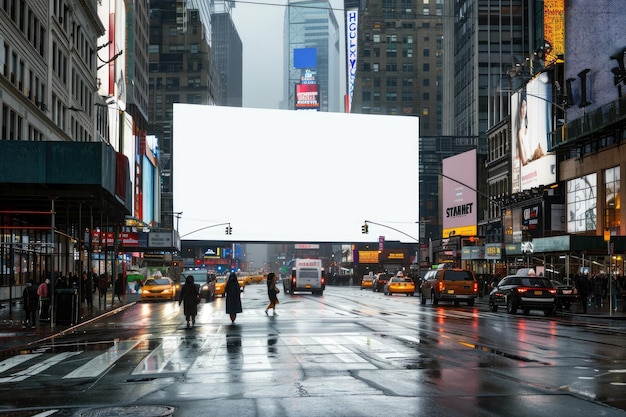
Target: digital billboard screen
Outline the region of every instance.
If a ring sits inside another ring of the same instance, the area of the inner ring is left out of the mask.
[[[448,237],[453,230],[455,235],[475,235],[477,226],[477,199],[476,195],[477,177],[477,155],[476,150],[472,150],[444,159],[442,164],[443,172],[442,182],[443,186],[442,194],[443,210],[443,236]]]
[[[318,109],[320,105],[319,96],[319,84],[295,84],[295,105],[296,109]]]
[[[511,96],[512,134],[512,193],[552,184],[556,181],[556,157],[554,153],[548,152],[548,136],[552,129],[552,83],[548,73],[542,73],[530,81],[523,87]]]

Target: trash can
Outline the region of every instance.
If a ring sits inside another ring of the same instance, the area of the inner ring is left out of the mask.
[[[55,310],[56,314],[55,319],[55,324],[68,324],[72,325],[77,323],[78,315],[78,290],[75,288],[60,288],[55,291]]]

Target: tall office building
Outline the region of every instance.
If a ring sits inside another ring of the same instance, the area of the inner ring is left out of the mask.
[[[289,1],[285,14],[285,35],[284,64],[287,68],[284,89],[285,97],[283,107],[287,109],[296,109],[296,84],[302,83],[304,68],[295,68],[294,63],[294,50],[301,49],[316,48],[316,65],[315,69],[309,68],[305,70],[314,70],[314,74],[308,73],[309,81],[312,75],[316,84],[319,85],[319,111],[339,112],[341,108],[340,77],[339,29],[337,21],[329,1],[325,0],[297,0]]]
[[[508,74],[517,71],[521,73],[528,70],[532,63],[529,59],[529,47],[528,0],[507,0],[503,1],[483,0],[460,0],[446,3],[445,36],[452,42],[446,45],[453,56],[447,62],[451,64],[444,72],[444,107],[447,111],[444,117],[444,134],[458,136],[481,136],[479,152],[484,154],[486,150],[485,135],[488,129],[509,115],[509,102],[510,90],[516,86],[510,84]]]
[[[215,66],[219,80],[216,100],[218,105],[222,105],[238,107],[242,107],[242,87],[243,83],[242,68],[243,51],[242,42],[232,19],[231,8],[236,3],[228,1],[217,1],[211,18],[212,42],[212,60]]]
[[[149,88],[150,92],[149,133],[155,135],[159,140],[161,155],[161,227],[173,228],[175,214],[173,210],[173,181],[174,169],[172,165],[173,137],[173,103],[182,103],[210,105],[215,103],[218,79],[211,61],[210,32],[202,23],[199,9],[188,9],[186,1],[160,0],[151,0],[150,5]]]
[[[358,10],[357,61],[351,112],[356,113],[420,116],[420,136],[431,136],[440,135],[442,130],[442,110],[441,105],[442,91],[443,51],[443,0],[395,1],[367,0]],[[346,10],[351,8],[357,4],[351,5],[346,2]]]
[[[126,29],[127,33],[126,69],[126,98],[127,112],[132,115],[134,126],[133,132],[135,136],[141,131],[146,131],[148,123],[148,56],[149,34],[149,11],[148,0],[126,0]]]

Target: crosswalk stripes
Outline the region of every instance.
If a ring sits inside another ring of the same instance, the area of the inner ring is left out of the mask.
[[[248,371],[269,371],[279,366],[284,366],[281,361],[270,360],[267,353],[269,344],[267,337],[237,337],[236,354],[231,342],[232,336],[225,334],[198,339],[187,339],[183,337],[168,337],[161,339],[159,344],[144,355],[130,372],[134,378],[163,377],[176,373],[202,374],[207,373],[227,373],[233,370],[234,354],[239,358],[235,365]],[[361,334],[351,335],[332,335],[282,336],[282,348],[284,352],[301,359],[301,366],[323,367],[330,366],[339,369],[376,369],[376,363],[397,363],[399,359],[415,353],[407,350],[395,343],[386,343],[377,338]],[[90,356],[80,359],[82,365],[62,376],[63,380],[86,378],[97,378],[107,373],[119,360],[137,347],[140,343],[145,347],[145,341],[136,340],[117,341],[103,352],[79,351],[56,353],[33,353],[18,355],[0,362],[0,384],[23,381],[38,375],[44,375],[44,371],[56,365],[67,367],[72,367],[75,362],[62,363],[82,354]]]
[[[94,358],[90,361],[78,368],[63,377],[64,379],[77,378],[91,378],[99,376],[103,372],[111,366],[120,358],[133,349],[140,341],[128,340],[130,341],[125,341],[117,342],[104,353]]]
[[[83,353],[81,352],[63,352],[65,353],[60,353],[53,356],[24,370],[15,373],[8,377],[0,378],[0,383],[17,382],[23,381],[33,376],[41,373],[51,367],[71,357]]]

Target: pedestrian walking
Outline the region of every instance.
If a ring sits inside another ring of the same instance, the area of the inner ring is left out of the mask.
[[[271,309],[273,310],[273,315],[278,315],[275,310],[276,304],[279,304],[279,299],[278,301],[277,295],[280,291],[277,286],[277,277],[275,273],[272,272],[267,275],[267,288],[269,303],[265,310],[265,314],[268,315],[268,310]]]
[[[197,314],[197,307],[200,301],[200,295],[198,287],[195,284],[193,276],[190,275],[185,278],[185,284],[183,285],[179,299],[179,307],[184,301],[183,311],[186,319],[187,329],[195,325],[195,321]]]
[[[36,315],[38,307],[39,299],[37,292],[37,290],[33,284],[32,280],[29,280],[26,285],[23,292],[23,305],[25,312],[25,319],[23,323],[25,327],[32,327],[36,326]]]
[[[611,283],[609,284],[611,285],[610,290],[611,299],[612,303],[611,302],[611,307],[615,311],[617,311],[617,295],[622,292],[621,291],[621,287],[618,280],[616,275],[612,275],[610,279]]]
[[[122,273],[118,273],[117,280],[116,278],[114,289],[114,295],[118,298],[118,302],[122,303],[123,302],[123,298],[125,298],[125,291],[126,287],[124,281],[124,277]]]
[[[93,282],[92,278],[88,275],[86,271],[82,271],[82,291],[88,308],[91,313],[93,309]]]
[[[593,292],[594,304],[597,309],[603,306],[603,294],[604,290],[603,275],[598,274],[593,277]]]
[[[50,307],[49,290],[49,286],[51,282],[47,277],[37,288],[37,294],[39,298],[41,303],[40,312],[40,320],[50,320]]]
[[[592,290],[592,285],[587,276],[585,275],[581,275],[575,274],[574,280],[579,296],[581,303],[583,313],[587,314],[588,298]]]
[[[98,287],[99,293],[99,297],[105,301],[106,304],[106,295],[110,280],[110,276],[109,271],[105,273],[100,275],[99,280]]]
[[[231,323],[235,322],[237,314],[242,312],[241,293],[236,273],[232,272],[229,277],[226,284],[225,290],[226,302],[226,313],[230,315]]]

